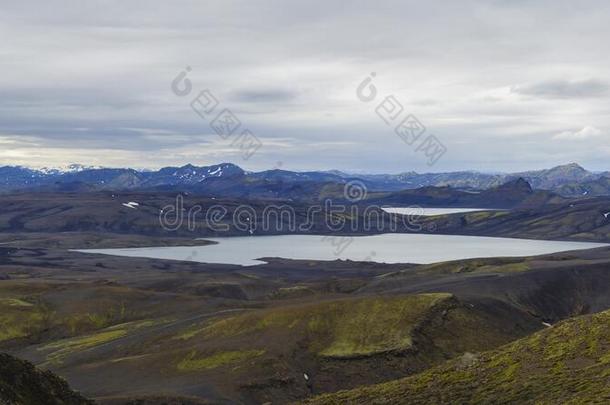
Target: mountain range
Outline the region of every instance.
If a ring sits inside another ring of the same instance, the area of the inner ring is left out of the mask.
[[[18,166],[0,166],[0,193],[24,190],[61,191],[133,190],[144,191],[189,191],[197,194],[238,197],[268,197],[290,198],[310,193],[323,194],[323,188],[330,185],[341,185],[353,180],[359,180],[371,191],[396,191],[426,187],[450,187],[465,190],[483,190],[499,186],[512,180],[523,178],[535,189],[549,190],[568,197],[610,195],[610,172],[597,173],[589,171],[574,163],[543,170],[497,174],[463,171],[439,173],[426,173],[406,172],[398,174],[351,174],[333,170],[301,172],[274,169],[257,172],[249,172],[232,163],[223,163],[209,166],[195,166],[191,164],[180,167],[165,167],[155,171],[139,170],[128,168],[105,168],[71,165],[64,169],[34,169]]]

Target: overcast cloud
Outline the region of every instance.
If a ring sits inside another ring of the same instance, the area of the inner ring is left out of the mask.
[[[0,16],[0,164],[56,166],[72,163],[155,168],[166,165],[207,164],[230,161],[252,170],[280,167],[287,169],[335,169],[373,172],[468,170],[499,171],[534,169],[575,161],[592,170],[608,170],[610,158],[610,53],[610,3],[606,1],[428,1],[305,1],[57,1],[4,2]],[[373,71],[380,97],[393,95],[447,147],[447,153],[431,168],[425,157],[407,145],[374,113],[375,103],[364,103],[356,97],[356,87]],[[262,147],[247,161],[188,106],[195,93],[207,88],[264,142]],[[169,88],[173,79],[188,66],[194,90],[190,97],[177,97]]]

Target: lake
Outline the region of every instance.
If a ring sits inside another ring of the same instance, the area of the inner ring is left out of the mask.
[[[462,213],[480,211],[498,211],[498,209],[480,208],[437,208],[415,207],[383,207],[382,209],[386,212],[391,213],[405,215],[431,216],[449,214],[458,213]]]
[[[291,259],[314,260],[325,260],[348,259],[356,261],[371,261],[385,263],[429,263],[452,260],[480,257],[511,256],[525,256],[599,247],[608,245],[599,243],[534,240],[504,238],[448,235],[398,234],[382,234],[378,235],[348,237],[344,236],[290,235],[205,238],[218,243],[213,245],[193,247],[168,247],[113,249],[100,249],[78,250],[79,252],[104,254],[122,256],[194,261],[208,263],[223,263],[249,266],[263,263],[258,259],[268,257],[279,257]]]

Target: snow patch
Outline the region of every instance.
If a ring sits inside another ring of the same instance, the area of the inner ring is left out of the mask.
[[[130,201],[131,202],[126,203],[122,203],[123,206],[133,209],[137,209],[137,208],[139,205],[139,203]]]

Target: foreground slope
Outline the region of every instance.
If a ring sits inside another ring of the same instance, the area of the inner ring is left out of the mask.
[[[49,371],[41,371],[37,369],[30,363],[16,358],[4,353],[0,353],[0,404],[45,404],[52,405],[56,404],[75,405],[81,405],[92,404],[93,402],[86,399],[79,394],[71,390],[65,381]]]
[[[467,354],[457,359],[414,376],[386,383],[321,396],[306,402],[310,404],[413,404],[436,403],[484,403],[589,404],[610,402],[610,310],[596,314],[569,319],[547,329],[494,350],[478,355]]]

